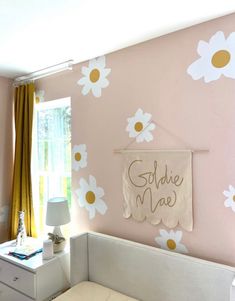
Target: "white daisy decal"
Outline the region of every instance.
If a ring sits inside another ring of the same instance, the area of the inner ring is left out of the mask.
[[[78,170],[87,166],[87,153],[86,146],[85,144],[81,144],[79,145],[74,145],[72,151],[72,166],[73,170],[78,171],[80,171]]]
[[[235,79],[235,32],[230,34],[226,40],[223,31],[219,31],[214,35],[212,36],[208,43],[204,41],[199,41],[197,51],[200,56],[200,58],[194,62],[188,67],[187,71],[189,75],[191,75],[194,80],[197,80],[203,77],[206,83],[219,79],[221,75],[231,78]]]
[[[0,223],[7,223],[8,219],[9,206],[4,206],[0,207]]]
[[[38,103],[45,101],[44,100],[45,91],[43,90],[39,90],[35,92],[35,102]]]
[[[126,131],[129,132],[129,137],[134,138],[136,137],[136,142],[141,142],[145,141],[149,142],[153,140],[153,136],[150,131],[154,130],[155,128],[155,124],[151,122],[152,115],[148,113],[143,113],[143,110],[139,108],[133,117],[127,118],[128,126],[127,124]]]
[[[229,185],[229,189],[227,192],[226,189],[223,193],[225,197],[226,196],[227,198],[224,203],[225,207],[231,207],[231,208],[235,213],[235,188],[231,185]]]
[[[163,249],[175,252],[184,253],[188,253],[188,251],[186,247],[181,243],[180,242],[182,238],[182,231],[178,231],[174,232],[173,230],[170,230],[170,232],[168,232],[165,230],[161,229],[160,232],[160,236],[155,238],[155,240],[160,246]]]
[[[79,182],[80,186],[80,188],[75,191],[78,197],[78,202],[80,207],[85,207],[89,213],[89,218],[92,219],[95,217],[97,210],[100,214],[104,215],[105,214],[107,210],[107,206],[105,202],[101,199],[104,195],[104,191],[103,188],[97,186],[96,183],[96,179],[91,174],[89,177],[89,182],[88,182],[83,178],[81,178]]]
[[[105,60],[105,56],[100,56],[102,57],[95,58],[89,61],[89,67],[83,66],[81,71],[84,76],[77,82],[78,84],[83,86],[82,91],[82,95],[86,95],[89,93],[90,89],[95,97],[100,97],[101,95],[101,90],[109,85],[109,80],[108,82],[107,76],[111,71],[111,69],[107,68],[105,68],[106,65]]]

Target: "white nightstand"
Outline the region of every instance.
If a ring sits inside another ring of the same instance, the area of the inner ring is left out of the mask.
[[[58,253],[50,260],[42,260],[42,253],[36,255],[27,260],[20,260],[8,255],[9,251],[13,251],[15,247],[15,241],[12,241],[1,244],[0,245],[0,300],[3,301],[33,301],[31,300],[42,301],[51,300],[69,287],[69,252],[68,250]]]

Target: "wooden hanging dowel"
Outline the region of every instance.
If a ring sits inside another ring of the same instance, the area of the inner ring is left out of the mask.
[[[123,153],[140,152],[155,152],[159,151],[163,152],[174,152],[189,151],[193,153],[196,153],[209,152],[209,149],[146,149],[148,150],[144,149],[114,149],[113,153]]]

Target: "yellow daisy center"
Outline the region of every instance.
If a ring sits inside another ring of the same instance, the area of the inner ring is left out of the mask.
[[[80,161],[82,156],[81,155],[78,151],[76,154],[75,152],[75,159],[76,161]]]
[[[174,240],[170,239],[167,240],[167,245],[170,250],[174,250],[176,248],[176,244]]]
[[[226,50],[220,50],[216,52],[215,52],[213,56],[212,57],[211,62],[214,67],[218,68],[222,68],[226,66],[229,62],[231,57],[230,53]]]
[[[233,195],[233,198],[232,198],[235,203],[235,195]]]
[[[86,198],[87,203],[92,204],[95,202],[96,197],[94,193],[92,191],[88,191],[86,194],[85,198]]]
[[[93,69],[90,73],[90,81],[93,83],[97,82],[99,80],[100,76],[100,71],[97,69]]]
[[[143,128],[143,124],[141,122],[137,122],[134,127],[135,129],[135,131],[140,132],[141,132]]]

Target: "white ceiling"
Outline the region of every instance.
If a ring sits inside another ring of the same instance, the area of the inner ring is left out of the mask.
[[[156,0],[0,0],[0,76],[10,77],[12,78],[72,59],[77,63],[107,53],[132,45],[142,41],[224,15],[235,12],[235,0],[229,0]]]

